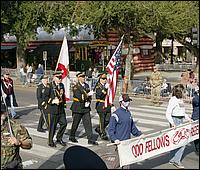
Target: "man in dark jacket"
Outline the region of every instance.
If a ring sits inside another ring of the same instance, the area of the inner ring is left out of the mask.
[[[85,82],[85,74],[83,73],[79,73],[76,75],[78,79],[78,83],[74,86],[73,91],[73,102],[70,108],[72,111],[73,122],[72,123],[70,135],[69,140],[73,142],[78,142],[75,137],[75,134],[77,130],[79,124],[82,118],[83,125],[87,134],[88,144],[98,145],[98,143],[97,142],[93,140],[92,126],[90,114],[91,109],[90,106],[91,101],[93,93],[93,91],[90,91],[89,85],[86,83]]]
[[[11,108],[10,109],[11,117],[15,119],[19,118],[19,116],[15,111],[14,107],[18,107],[18,106],[15,95],[14,90],[14,86],[13,81],[10,76],[10,73],[7,71],[6,71],[3,76],[3,79],[1,81],[1,86],[4,99],[5,97],[6,105]]]
[[[195,120],[193,121],[198,120],[199,120],[199,90],[194,92],[194,96],[192,100],[192,105],[193,109],[192,116],[192,120]],[[199,152],[199,139],[195,139],[197,140],[194,140],[195,149],[198,154]]]
[[[37,90],[38,109],[40,109],[41,113],[39,120],[38,127],[37,126],[37,131],[41,132],[45,132],[45,130],[43,128],[44,122],[47,128],[49,127],[48,123],[49,124],[48,116],[49,112],[48,102],[50,94],[50,86],[48,82],[48,77],[49,76],[45,75],[40,79],[42,79],[40,84],[38,85]]]
[[[61,125],[60,126],[56,136],[57,141],[56,142],[63,146],[66,146],[66,142],[63,141],[62,138],[66,129],[67,125],[66,114],[64,109],[65,105],[65,91],[63,83],[61,81],[62,73],[57,71],[57,72],[54,73],[53,81],[50,84],[50,97],[48,101],[50,112],[50,117],[49,136],[49,146],[52,147],[56,147],[56,145],[53,141],[54,136],[56,131],[57,124]]]
[[[107,93],[109,83],[108,85],[107,82],[107,74],[104,73],[99,75],[99,81],[96,87],[96,109],[99,116],[99,124],[95,130],[100,135],[101,139],[106,140],[108,140],[108,138],[105,130],[109,122],[111,113],[111,106],[109,106],[105,108],[104,105],[105,100]]]

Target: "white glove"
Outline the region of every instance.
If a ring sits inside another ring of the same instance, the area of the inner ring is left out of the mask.
[[[52,104],[59,104],[59,100],[60,99],[56,98],[52,100]]]
[[[105,85],[106,90],[107,89],[108,89],[110,85],[107,83]]]
[[[118,140],[115,140],[115,144],[119,145],[120,144],[120,140],[116,139]]]
[[[94,93],[94,91],[92,89],[88,94],[88,96],[92,96]]]
[[[90,102],[85,102],[85,107],[89,107],[90,106]]]
[[[116,107],[114,106],[112,106],[111,109],[111,113],[115,112],[116,111]]]

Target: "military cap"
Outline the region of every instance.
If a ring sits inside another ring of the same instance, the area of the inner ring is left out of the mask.
[[[53,75],[58,75],[62,74],[62,71],[54,71]]]
[[[129,94],[124,94],[119,97],[119,102],[125,101],[123,102],[132,101],[132,99],[127,95]]]
[[[107,74],[105,73],[101,73],[97,76],[101,79],[107,79]]]
[[[61,78],[62,76],[62,71],[56,71],[52,74],[56,77]]]
[[[48,79],[48,76],[47,75],[43,75],[42,74],[41,79]]]
[[[76,74],[76,77],[85,77],[85,73],[81,72],[80,72]]]

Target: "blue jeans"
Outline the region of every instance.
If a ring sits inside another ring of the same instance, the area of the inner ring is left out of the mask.
[[[171,151],[170,152],[169,157],[170,155],[170,162],[175,162],[179,164],[181,163],[181,159],[184,152],[185,146],[183,146],[181,147]],[[178,118],[172,117],[175,125],[177,126],[183,123],[183,117],[182,119]]]

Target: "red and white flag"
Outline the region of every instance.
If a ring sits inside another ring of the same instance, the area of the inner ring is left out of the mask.
[[[57,63],[56,69],[54,70],[62,71],[62,83],[64,84],[65,92],[65,97],[66,101],[69,101],[70,99],[70,87],[69,70],[69,54],[67,40],[65,35],[64,37],[61,49]]]
[[[121,46],[123,39],[124,36],[122,36],[121,40],[115,51],[112,56],[106,68],[106,69],[108,72],[108,84],[111,86],[109,86],[107,95],[105,99],[104,107],[107,107],[114,103],[113,102],[114,100],[117,87],[118,75],[120,66],[121,58]]]

